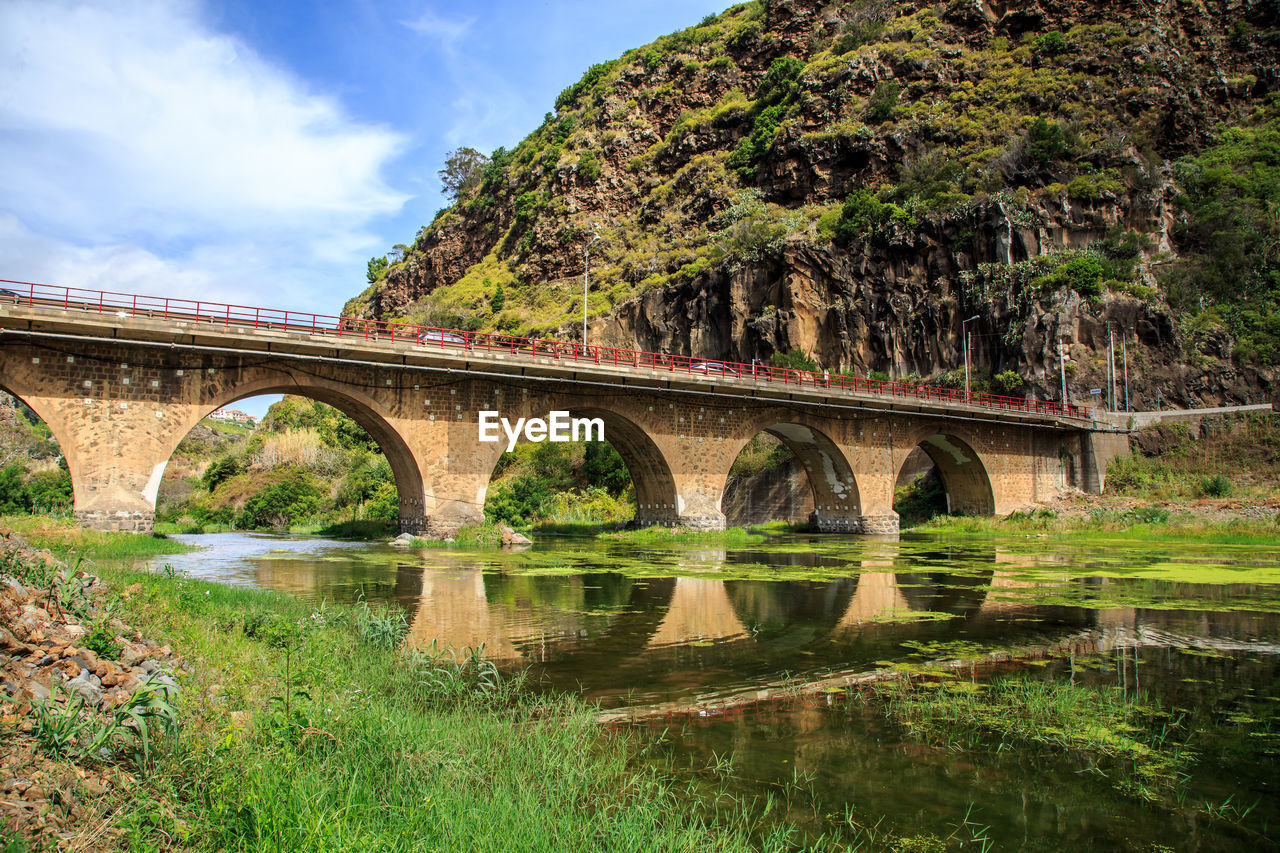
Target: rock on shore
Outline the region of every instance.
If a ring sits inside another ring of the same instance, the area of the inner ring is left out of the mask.
[[[37,741],[35,715],[39,709],[109,726],[117,710],[130,708],[141,690],[173,700],[180,690],[176,676],[186,668],[169,647],[158,644],[112,615],[106,603],[112,598],[125,600],[143,593],[138,583],[113,594],[95,575],[69,569],[48,551],[34,550],[9,530],[0,527],[0,722],[10,731],[0,750],[0,817],[9,830],[63,848],[83,849],[83,830],[100,819],[92,801],[134,781],[128,772],[99,754],[91,764],[51,758]],[[80,744],[72,743],[66,752],[73,755]]]

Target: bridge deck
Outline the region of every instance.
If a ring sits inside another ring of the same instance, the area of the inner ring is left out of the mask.
[[[93,339],[175,348],[393,366],[409,372],[446,372],[530,381],[666,390],[671,392],[806,403],[839,408],[917,413],[1078,429],[1092,422],[1093,410],[1081,406],[976,393],[804,371],[545,340],[199,302],[6,282],[22,292],[0,288],[0,336]]]

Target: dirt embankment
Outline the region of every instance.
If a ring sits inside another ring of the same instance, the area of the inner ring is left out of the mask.
[[[177,724],[173,701],[180,688],[175,678],[185,667],[168,646],[161,646],[111,614],[120,603],[143,593],[140,584],[112,592],[96,576],[69,568],[48,552],[31,548],[9,530],[0,527],[0,709],[0,725],[4,734],[0,757],[0,838],[13,834],[60,849],[90,850],[121,847],[122,828],[113,824],[115,794],[135,785],[134,773],[147,764],[149,750]]]

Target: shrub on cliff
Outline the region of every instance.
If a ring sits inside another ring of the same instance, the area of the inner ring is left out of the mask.
[[[1217,306],[1238,341],[1237,357],[1268,364],[1280,363],[1280,233],[1280,116],[1257,127],[1224,128],[1215,145],[1198,155],[1184,157],[1175,165],[1175,176],[1183,192],[1175,202],[1184,215],[1172,231],[1177,242],[1186,252],[1163,279],[1171,305],[1186,311],[1201,310],[1206,297]]]
[[[1038,116],[1028,128],[1023,148],[1024,156],[1034,164],[1043,167],[1065,156],[1070,149],[1064,130],[1060,124]]]
[[[874,91],[868,100],[867,113],[870,120],[877,123],[882,123],[892,118],[897,107],[902,87],[897,81],[883,80],[876,84]]]

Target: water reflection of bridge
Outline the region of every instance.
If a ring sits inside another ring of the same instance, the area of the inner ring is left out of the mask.
[[[690,556],[679,577],[637,578],[615,573],[546,576],[484,573],[481,563],[425,570],[409,641],[415,645],[463,648],[484,645],[488,657],[514,665],[531,664],[563,674],[650,669],[672,659],[749,657],[765,668],[769,659],[794,670],[797,655],[822,657],[836,647],[956,633],[958,619],[968,633],[997,634],[1009,631],[1010,615],[1035,605],[1009,602],[990,592],[1025,585],[1017,571],[1001,570],[1002,555],[993,550],[966,563],[983,568],[962,573],[918,570],[951,562],[945,547],[934,562],[913,553],[914,572],[894,571],[899,545],[885,542],[853,561],[808,553],[792,555],[797,565],[816,569],[824,580],[772,580],[780,554],[769,554],[770,567],[760,566],[760,579],[742,579],[750,555],[702,551]],[[1088,615],[1053,607],[1047,623],[1067,621],[1075,628]],[[714,576],[728,567],[737,578],[725,579]],[[1035,608],[1044,623],[1047,608]]]

